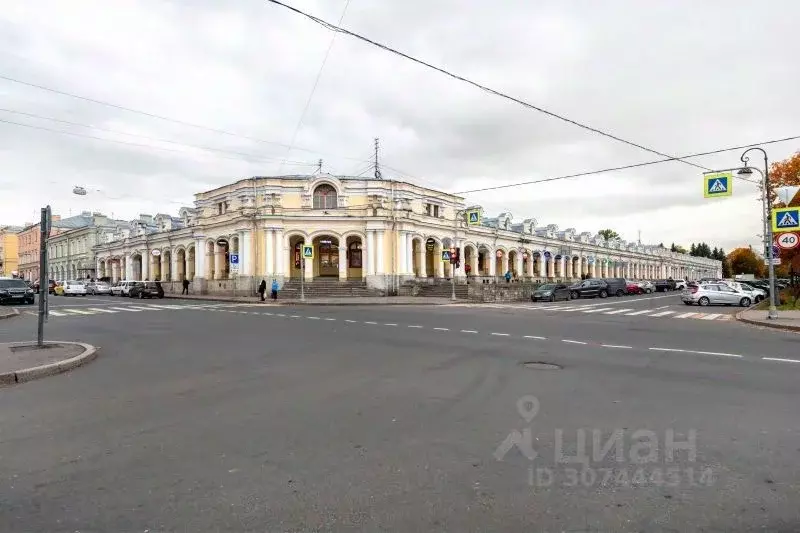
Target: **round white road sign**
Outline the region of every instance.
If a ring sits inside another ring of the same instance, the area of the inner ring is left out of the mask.
[[[797,247],[800,242],[800,236],[796,233],[790,232],[786,232],[788,233],[783,233],[776,237],[775,241],[778,246],[783,249],[791,249]]]

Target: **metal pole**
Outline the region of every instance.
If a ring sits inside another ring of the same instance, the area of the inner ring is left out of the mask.
[[[455,263],[453,259],[452,250],[451,253],[450,259],[451,269],[451,301],[456,301],[455,284]],[[454,220],[454,225],[453,244],[452,248],[455,249],[456,245],[458,219],[462,210],[456,212]]]
[[[773,238],[771,218],[771,190],[769,182],[769,171],[767,154],[764,152],[765,173],[764,182],[766,205],[767,237],[768,269],[769,275],[770,297],[770,302],[768,314],[768,319],[777,319],[778,315],[776,303],[777,297],[775,287],[775,271],[773,255]]]
[[[39,297],[38,322],[37,344],[39,347],[43,346],[44,338],[44,323],[46,312],[46,302],[49,285],[49,280],[47,274],[47,238],[49,233],[48,222],[48,208],[41,208],[40,231],[40,254]]]
[[[300,271],[301,277],[301,301],[305,301],[304,285],[305,269],[305,258],[303,258],[301,253],[301,273]]]

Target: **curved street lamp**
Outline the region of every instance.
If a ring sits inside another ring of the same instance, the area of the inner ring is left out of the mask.
[[[770,289],[768,319],[778,319],[776,303],[775,284],[775,273],[773,253],[773,237],[771,219],[771,190],[769,180],[769,166],[767,153],[761,147],[754,147],[748,149],[741,155],[740,160],[745,164],[736,174],[746,176],[752,174],[754,169],[761,175],[762,181],[762,201],[765,243],[766,251],[768,262],[769,283]],[[763,154],[765,169],[763,174],[759,168],[748,166],[749,158],[747,154],[752,151],[759,151]]]

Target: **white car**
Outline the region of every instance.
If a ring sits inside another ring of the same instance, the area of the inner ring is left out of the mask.
[[[97,282],[90,282],[85,285],[89,294],[94,295],[102,294],[111,295],[111,286],[105,282],[99,281]]]
[[[766,298],[767,294],[763,289],[757,288],[750,285],[746,283],[736,282],[725,282],[733,288],[750,294],[754,302],[757,303],[761,301]]]
[[[674,280],[675,284],[675,290],[682,290],[687,288],[687,281],[684,279],[676,279]]]
[[[86,286],[82,282],[72,280],[74,281],[66,281],[63,286],[64,288],[63,292],[64,296],[86,296],[87,294]]]
[[[130,294],[130,290],[137,281],[130,281],[124,280],[118,282],[111,287],[111,296],[121,296],[128,297]]]

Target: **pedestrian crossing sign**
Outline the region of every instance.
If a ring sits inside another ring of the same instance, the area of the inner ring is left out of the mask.
[[[467,219],[468,225],[480,225],[481,221],[480,210],[476,209],[467,211]]]
[[[451,253],[449,250],[445,250],[443,251],[442,252],[442,257],[441,255],[442,262],[450,262],[451,260]]]
[[[731,172],[717,172],[713,173],[704,174],[704,198],[725,197],[732,195],[733,176]]]
[[[303,259],[313,259],[314,257],[314,250],[313,245],[303,245],[302,248],[302,255]]]
[[[778,208],[772,209],[771,217],[772,223],[772,228],[775,233],[795,231],[800,230],[800,208],[796,207],[789,207],[787,208]]]

